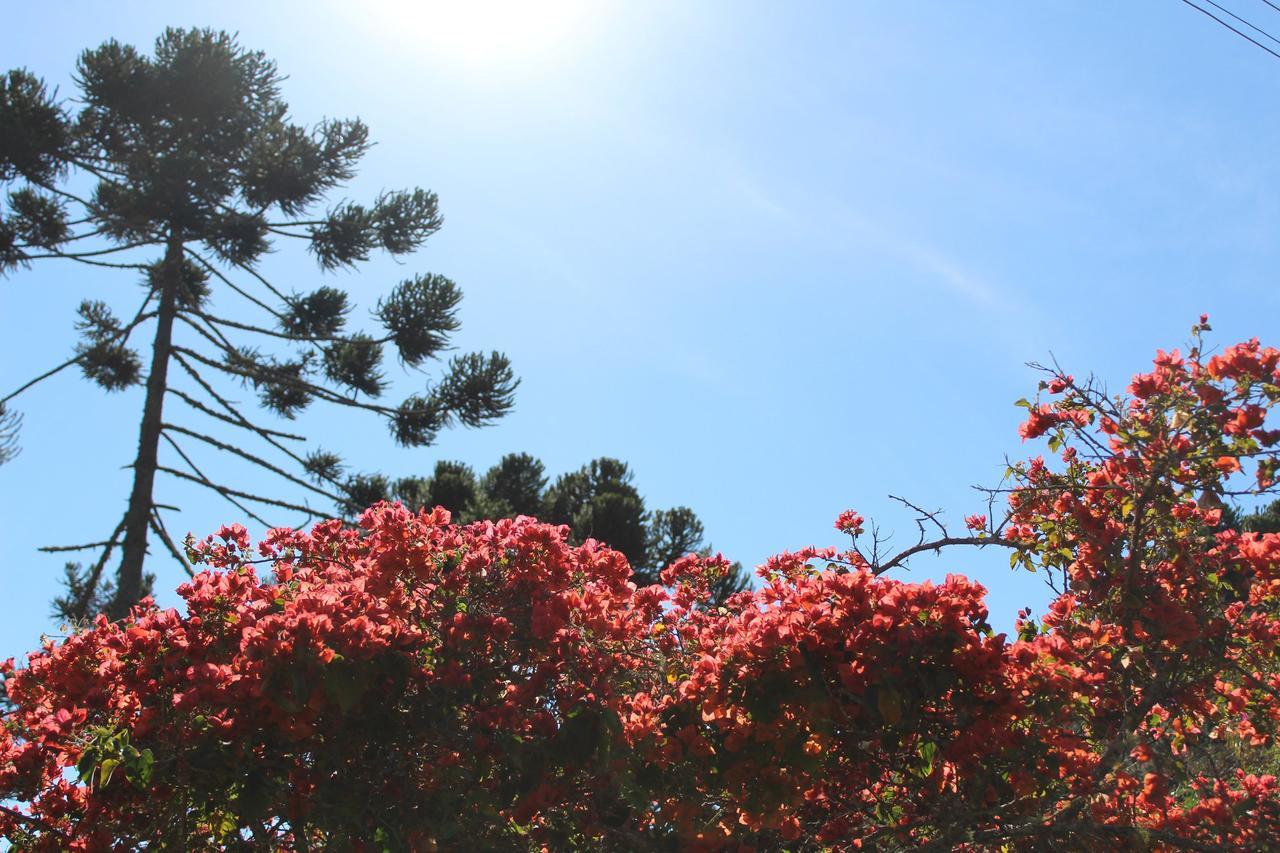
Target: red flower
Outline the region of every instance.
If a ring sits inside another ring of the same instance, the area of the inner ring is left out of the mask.
[[[953,573],[938,583],[875,573],[874,557],[814,547],[775,555],[759,568],[763,583],[721,602],[711,596],[729,561],[691,554],[664,568],[661,585],[636,588],[624,556],[593,540],[576,547],[568,529],[524,518],[454,526],[444,511],[414,514],[394,503],[371,506],[355,528],[330,520],[306,532],[275,528],[253,553],[244,527],[227,526],[195,548],[206,568],[180,588],[184,613],[142,602],[119,623],[102,618],[31,655],[26,666],[0,662],[5,705],[0,748],[0,834],[22,849],[128,849],[156,842],[188,849],[357,846],[383,830],[409,850],[442,846],[535,849],[622,847],[698,849],[897,849],[949,844],[973,828],[986,849],[1093,848],[1100,838],[1147,838],[1157,848],[1270,849],[1280,834],[1280,794],[1275,777],[1245,772],[1272,763],[1280,700],[1280,534],[1240,533],[1208,499],[1248,456],[1259,464],[1259,488],[1269,489],[1275,463],[1259,449],[1275,392],[1269,383],[1280,354],[1249,341],[1205,362],[1199,350],[1157,354],[1154,373],[1135,379],[1132,398],[1117,400],[1058,376],[1059,404],[1035,406],[1019,432],[1027,439],[1054,429],[1064,464],[1038,457],[1012,464],[1001,535],[927,538],[907,551],[941,551],[953,544],[1009,549],[1013,565],[1045,573],[1061,591],[1038,621],[1020,610],[1012,639],[991,629],[982,586]],[[856,536],[866,521],[847,509],[835,527]],[[990,531],[987,516],[969,515],[968,531]]]
[[[835,527],[838,531],[851,534],[855,536],[863,532],[864,517],[851,510],[844,510],[838,517],[835,523]]]

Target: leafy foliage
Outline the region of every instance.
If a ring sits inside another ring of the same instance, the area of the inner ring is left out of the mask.
[[[395,499],[412,509],[444,507],[458,520],[466,522],[526,515],[569,527],[574,544],[594,538],[623,553],[641,584],[657,584],[660,571],[690,553],[710,554],[702,523],[688,506],[650,512],[633,483],[633,475],[627,463],[607,457],[594,460],[578,470],[561,475],[549,488],[544,463],[527,453],[506,454],[480,478],[468,464],[441,459],[430,477],[414,476],[391,480],[382,476],[355,476],[346,486],[364,502],[352,500],[345,506],[351,518],[376,501]],[[748,575],[738,565],[716,584],[712,601],[718,604],[749,585]]]
[[[969,515],[964,534],[948,531],[896,555],[879,555],[857,512],[843,512],[835,524],[853,544],[779,554],[757,569],[764,585],[709,607],[712,584],[732,569],[724,558],[685,555],[662,571],[661,586],[637,586],[623,554],[527,517],[457,526],[443,507],[414,513],[395,503],[372,506],[354,527],[324,521],[307,533],[278,527],[254,550],[243,527],[228,526],[189,550],[207,568],[180,589],[186,614],[145,602],[120,622],[98,621],[3,672],[6,709],[0,729],[0,800],[0,831],[17,848],[349,848],[375,840],[382,849],[498,849],[1257,850],[1280,838],[1280,787],[1274,774],[1280,707],[1280,535],[1222,527],[1223,511],[1202,497],[1272,494],[1279,432],[1267,423],[1280,398],[1280,352],[1249,341],[1207,358],[1199,342],[1203,321],[1187,354],[1162,352],[1121,398],[1052,370],[1019,431],[1052,449],[1011,467],[1001,515]],[[1059,592],[1044,615],[1019,614],[1013,639],[991,631],[981,585],[954,574],[940,584],[905,582],[884,576],[915,552],[956,547],[1004,547],[1013,565],[1045,575]],[[625,467],[608,462],[564,479],[557,496],[628,484]],[[689,518],[667,517],[661,542],[693,535]],[[464,468],[445,466],[440,483],[470,483]],[[526,486],[537,465],[506,462],[519,470]]]

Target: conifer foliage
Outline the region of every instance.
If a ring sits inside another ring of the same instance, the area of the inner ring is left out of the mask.
[[[634,483],[634,475],[628,463],[605,456],[594,460],[577,470],[560,475],[549,486],[544,463],[528,453],[509,453],[480,477],[465,463],[441,459],[430,476],[411,476],[394,480],[378,475],[362,478],[358,492],[362,503],[351,502],[346,509],[351,518],[359,515],[369,504],[395,498],[411,509],[444,507],[460,522],[532,516],[553,524],[568,525],[575,545],[594,538],[625,555],[640,586],[658,583],[661,571],[689,553],[710,553],[703,524],[694,511],[685,505],[651,511]],[[717,603],[746,588],[750,579],[737,563],[731,572],[717,581],[712,597]]]
[[[14,458],[19,453],[18,434],[21,423],[21,414],[8,409],[4,404],[0,402],[0,465]]]
[[[273,62],[220,31],[169,29],[158,38],[152,56],[113,40],[83,53],[77,63],[75,111],[25,69],[0,77],[0,181],[8,189],[0,205],[0,274],[51,258],[119,270],[142,284],[136,306],[119,316],[105,300],[86,297],[75,320],[80,339],[69,360],[27,383],[4,400],[71,366],[108,392],[144,386],[141,426],[127,511],[113,532],[90,546],[98,555],[90,567],[68,566],[68,593],[57,605],[67,616],[85,616],[102,607],[119,617],[145,593],[144,561],[151,534],[185,567],[187,557],[167,531],[155,493],[158,474],[198,484],[224,497],[251,519],[273,510],[317,515],[313,500],[346,502],[353,484],[336,454],[301,449],[302,436],[259,418],[235,400],[235,385],[254,393],[260,406],[282,419],[295,420],[313,401],[360,409],[385,418],[397,443],[410,446],[430,445],[445,427],[485,425],[510,410],[517,381],[506,358],[498,352],[456,354],[432,385],[400,402],[387,402],[386,350],[391,346],[403,365],[418,369],[441,357],[458,325],[459,289],[447,277],[425,274],[407,278],[373,306],[378,332],[352,329],[347,321],[354,308],[344,290],[325,285],[305,293],[275,286],[257,264],[280,240],[301,240],[324,271],[358,266],[378,251],[401,257],[414,251],[443,224],[435,193],[420,189],[384,192],[368,203],[327,197],[351,179],[371,142],[361,121],[327,119],[310,128],[293,122],[280,92],[282,78]],[[203,446],[260,467],[312,497],[306,500],[254,494],[222,481],[194,461],[193,446]],[[120,563],[114,586],[105,571],[118,551]],[[138,342],[147,327],[151,342]]]

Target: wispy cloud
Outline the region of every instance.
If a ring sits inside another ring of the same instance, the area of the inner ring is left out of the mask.
[[[835,202],[833,206],[839,211],[839,225],[859,236],[862,241],[901,259],[949,291],[982,307],[1011,308],[1009,298],[992,284],[970,271],[963,262],[932,246],[921,242],[910,236],[895,232],[855,211],[842,202]]]
[[[992,307],[1001,307],[1005,302],[993,286],[962,268],[954,260],[943,255],[929,247],[898,239],[892,248],[925,273],[930,274],[945,287],[955,293],[981,305]]]
[[[758,182],[749,175],[746,170],[722,160],[719,163],[723,182],[730,192],[758,212],[780,220],[789,220],[794,218],[793,211],[781,203]]]

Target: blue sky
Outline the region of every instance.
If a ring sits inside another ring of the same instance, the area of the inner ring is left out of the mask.
[[[298,424],[363,469],[426,474],[439,458],[461,459],[482,470],[507,451],[531,451],[558,474],[602,454],[628,459],[651,506],[692,505],[718,548],[751,566],[783,548],[838,543],[831,521],[853,506],[911,545],[914,524],[885,497],[895,493],[959,519],[984,507],[970,485],[997,483],[1007,457],[1023,456],[1013,401],[1033,391],[1036,377],[1024,362],[1055,356],[1076,375],[1093,371],[1118,387],[1160,347],[1178,346],[1201,311],[1212,314],[1218,344],[1256,335],[1275,343],[1280,261],[1279,62],[1178,2],[709,2],[561,3],[539,17],[493,5],[469,16],[422,12],[416,3],[160,3],[17,5],[0,34],[0,66],[26,66],[73,95],[69,74],[78,51],[112,37],[147,48],[165,25],[225,27],[278,61],[296,119],[360,115],[377,142],[349,196],[416,184],[439,192],[447,225],[420,253],[399,264],[381,258],[355,274],[322,275],[301,252],[282,249],[263,268],[288,290],[338,283],[365,308],[406,275],[429,270],[451,276],[465,291],[459,349],[504,349],[523,379],[515,413],[491,429],[447,432],[433,449],[396,449],[380,421],[314,407]],[[140,390],[110,397],[67,373],[16,400],[26,417],[21,457],[0,470],[0,656],[23,653],[56,626],[46,614],[62,561],[35,552],[36,545],[94,540],[108,534],[123,508],[138,421]],[[129,275],[45,264],[0,280],[0,388],[7,390],[70,354],[74,305],[94,297],[131,311],[140,291]],[[1048,600],[1038,578],[1010,573],[1003,555],[956,552],[913,563],[912,579],[967,572],[988,585],[994,623],[1007,628],[1016,609]],[[184,509],[169,526],[201,535],[240,516],[234,508],[169,482],[158,495]],[[1256,0],[1233,0],[1232,9],[1277,32],[1280,16]],[[162,591],[180,582],[178,570],[157,560]],[[396,373],[398,392],[418,389],[423,377]],[[250,488],[262,480],[231,467],[225,474]],[[220,295],[226,314],[244,306]]]

